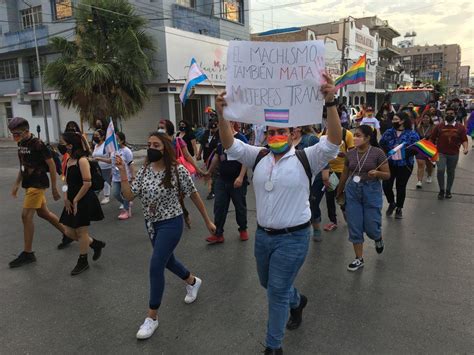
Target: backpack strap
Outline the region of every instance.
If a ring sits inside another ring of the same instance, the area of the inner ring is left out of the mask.
[[[265,156],[269,154],[270,150],[265,148],[265,149],[260,150],[256,158],[253,168],[254,171],[255,169],[258,164]]]
[[[312,176],[312,172],[310,166],[309,161],[306,154],[304,150],[296,150],[295,153],[298,159],[303,166],[304,169],[309,181],[310,189],[311,191]]]

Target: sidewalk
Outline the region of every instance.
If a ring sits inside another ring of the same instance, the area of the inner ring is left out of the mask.
[[[17,143],[11,138],[0,138],[0,149],[14,149],[17,147]]]

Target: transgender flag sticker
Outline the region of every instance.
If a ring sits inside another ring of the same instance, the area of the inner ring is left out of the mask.
[[[265,122],[282,123],[288,123],[289,121],[289,109],[264,109]]]

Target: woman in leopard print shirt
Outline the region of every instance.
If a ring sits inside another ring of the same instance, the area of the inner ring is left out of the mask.
[[[200,212],[211,234],[215,232],[215,227],[211,220],[188,172],[183,166],[177,164],[174,149],[170,140],[163,133],[155,132],[148,137],[147,163],[139,170],[133,183],[129,185],[124,165],[119,156],[117,156],[116,166],[120,169],[122,180],[122,194],[129,202],[138,196],[142,204],[146,224],[153,248],[153,252],[150,264],[150,280],[151,288],[148,315],[137,334],[137,338],[142,339],[149,338],[158,326],[157,311],[161,303],[165,285],[164,270],[168,269],[187,283],[187,294],[185,298],[185,303],[191,303],[195,300],[202,281],[189,272],[174,256],[174,250],[177,246],[183,231],[183,216],[182,199],[189,196]]]

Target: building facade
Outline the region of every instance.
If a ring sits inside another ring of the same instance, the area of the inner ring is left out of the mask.
[[[460,87],[463,88],[468,88],[470,87],[469,83],[470,73],[470,66],[466,65],[460,67]]]
[[[443,44],[441,45],[434,45],[416,46],[404,48],[400,48],[400,63],[406,73],[410,73],[414,80],[433,80],[437,81],[442,80],[446,82],[449,88],[460,86],[461,52],[461,47],[457,44]]]
[[[185,119],[195,124],[202,124],[206,118],[203,111],[206,105],[213,104],[216,93],[209,82],[201,84],[184,108],[178,101],[179,94],[186,78],[190,61],[194,57],[206,72],[218,91],[225,86],[225,65],[228,40],[249,38],[249,19],[248,4],[243,0],[224,0],[212,2],[205,0],[128,0],[135,8],[137,14],[148,19],[147,31],[153,38],[158,49],[153,62],[156,75],[148,84],[150,99],[136,116],[120,123],[130,142],[143,142],[148,132],[156,128],[159,119],[166,118],[175,122]],[[45,130],[34,45],[33,22],[35,26],[42,67],[59,56],[48,47],[50,37],[61,36],[74,41],[75,29],[74,13],[78,5],[74,0],[29,0],[27,5],[19,0],[1,0],[0,5],[0,137],[7,137],[9,133],[7,129],[8,120],[15,116],[27,118],[33,131],[38,125],[44,139]],[[46,109],[50,140],[55,142],[69,120],[79,121],[79,115],[74,109],[64,107],[59,100],[59,93],[53,88],[45,87]]]

